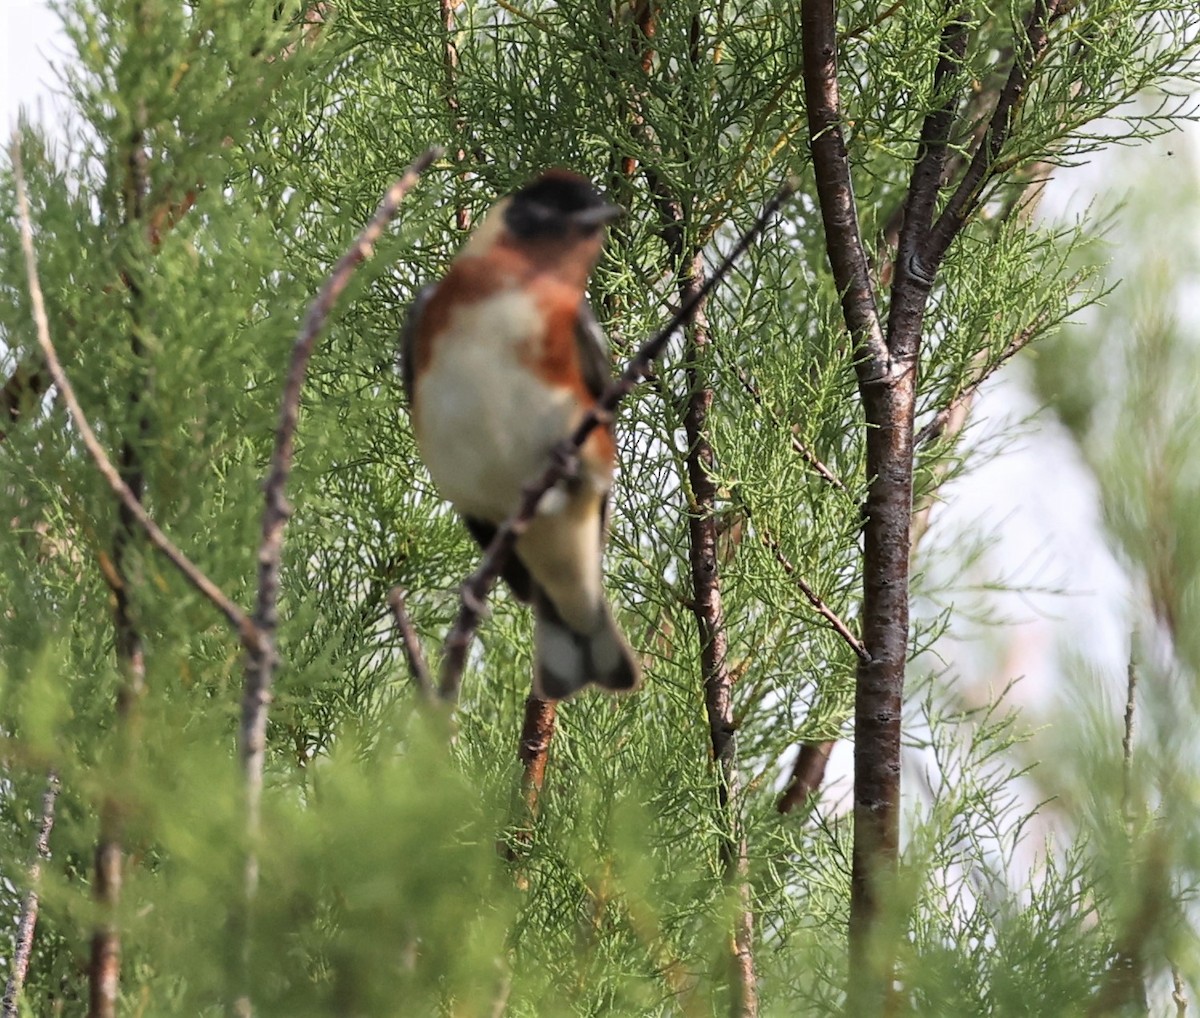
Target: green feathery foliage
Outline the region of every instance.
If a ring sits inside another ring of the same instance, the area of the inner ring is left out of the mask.
[[[88,993],[88,938],[107,914],[91,897],[103,803],[119,815],[126,879],[113,918],[123,945],[119,1014],[219,1014],[249,985],[256,1015],[713,1015],[741,1006],[728,961],[730,932],[748,901],[762,1015],[837,1013],[844,1004],[852,826],[842,803],[822,800],[781,816],[775,802],[799,742],[844,738],[854,699],[855,649],[814,609],[805,584],[853,631],[861,597],[864,428],[849,343],[828,265],[806,140],[798,4],[462,3],[449,34],[432,2],[178,4],[175,0],[78,0],[62,7],[73,50],[62,71],[75,120],[64,143],[30,123],[20,134],[51,336],[103,446],[144,481],[144,503],[161,528],[241,606],[253,604],[262,491],[291,344],[309,300],[402,168],[430,142],[447,146],[342,298],[304,388],[286,543],[256,902],[243,916],[244,829],[236,745],[244,653],[219,615],[139,536],[124,542],[116,503],[44,380],[1,422],[0,663],[0,914],[19,913],[48,771],[62,782],[23,1009],[34,1015],[81,1012]],[[469,663],[453,732],[413,691],[385,598],[399,584],[433,665],[478,551],[431,485],[417,456],[394,366],[399,325],[416,289],[439,275],[490,202],[552,164],[584,171],[626,208],[592,282],[591,297],[619,360],[668,317],[693,252],[714,261],[786,176],[797,176],[800,195],[706,305],[712,344],[697,357],[679,340],[623,409],[607,582],[620,622],[645,662],[645,688],[623,699],[586,694],[560,708],[536,810],[523,792],[517,746],[532,665],[530,614],[498,591]],[[889,896],[886,926],[900,935],[901,1014],[1083,1015],[1102,994],[1114,951],[1143,918],[1118,891],[1109,854],[1130,843],[1110,814],[1073,817],[1073,844],[1031,848],[1021,727],[998,703],[963,707],[932,655],[947,615],[913,622],[905,860]],[[1113,141],[1132,141],[1172,127],[1193,74],[1200,19],[1191,0],[1084,0],[1061,8],[977,215],[948,253],[925,320],[918,432],[1023,346],[1038,341],[1103,289],[1071,261],[1087,231],[1042,228],[1024,211],[1030,182]],[[973,130],[1001,87],[1029,6],[859,2],[840,10],[842,106],[866,246],[885,276],[923,117],[944,99],[931,91],[939,37],[951,17],[970,26],[967,56],[947,87],[964,92]],[[706,717],[689,561],[688,378],[711,388],[720,568],[738,744],[737,795],[725,804]],[[39,361],[17,229],[14,174],[0,171],[0,354],[6,377]],[[145,652],[145,689],[123,707],[113,602],[123,596]],[[919,447],[918,507],[959,469],[958,430],[944,429]],[[1134,547],[1160,503],[1149,481],[1113,526]],[[1194,853],[1194,808],[1143,844]],[[1160,930],[1145,974],[1165,972],[1165,943],[1193,978],[1199,956]],[[1172,884],[1152,921],[1181,912],[1189,891]],[[744,889],[723,855],[740,837],[747,847]],[[1102,370],[1087,352],[1063,360],[1077,380]],[[1163,459],[1184,486],[1186,455],[1164,440]],[[1180,626],[1177,648],[1193,664],[1196,627]],[[1190,576],[1161,561],[1190,608]],[[967,160],[978,136],[952,137],[953,158]],[[1081,430],[1095,399],[1074,397]],[[1125,105],[1151,87],[1161,102]],[[1092,750],[1069,747],[1081,769]]]

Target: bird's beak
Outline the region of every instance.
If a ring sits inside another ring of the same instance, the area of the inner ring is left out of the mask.
[[[579,226],[588,227],[593,227],[606,224],[624,215],[625,211],[622,207],[613,204],[604,203],[570,213],[571,220]]]

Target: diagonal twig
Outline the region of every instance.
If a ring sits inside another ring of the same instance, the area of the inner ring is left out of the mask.
[[[301,391],[315,343],[335,303],[358,266],[370,256],[378,239],[423,171],[441,155],[441,148],[433,147],[421,154],[387,190],[375,214],[335,265],[308,310],[294,344],[283,392],[274,446],[264,490],[264,508],[258,558],[258,589],[254,621],[261,637],[249,647],[243,695],[239,746],[246,785],[248,826],[252,841],[258,830],[267,711],[277,659],[275,641],[283,536],[291,510],[284,493],[291,470]],[[251,866],[247,874],[247,890],[252,897],[257,880],[256,867]]]
[[[430,673],[421,648],[419,640],[411,619],[406,610],[404,592],[400,587],[393,587],[387,596],[388,604],[392,612],[396,629],[401,638],[402,647],[414,682],[421,694],[428,698],[433,695],[433,685]]]
[[[338,298],[350,281],[355,269],[372,254],[375,244],[398,211],[399,204],[429,166],[442,154],[440,147],[431,147],[421,154],[387,190],[374,215],[332,269],[305,315],[293,347],[283,391],[273,451],[264,488],[264,507],[258,558],[258,589],[253,623],[260,638],[247,648],[238,747],[243,772],[246,831],[249,846],[244,862],[242,912],[232,917],[242,941],[240,991],[232,1009],[240,1016],[252,1015],[251,990],[253,982],[249,956],[251,909],[257,892],[259,872],[256,845],[261,829],[261,801],[265,758],[267,717],[278,658],[275,640],[284,530],[292,512],[284,494],[292,465],[301,391],[315,344]]]
[[[791,447],[819,476],[835,488],[848,493],[848,486],[793,432],[790,437]],[[740,365],[732,361],[728,361],[743,388],[757,405],[779,421],[778,415],[766,404],[759,388]]]
[[[985,185],[994,172],[996,161],[1010,133],[1016,113],[1025,94],[1030,70],[1043,53],[1049,41],[1048,28],[1063,0],[1035,0],[1025,24],[1023,46],[1018,46],[1008,77],[999,95],[985,134],[957,187],[929,233],[922,256],[927,265],[937,265],[974,210]]]
[[[568,472],[577,451],[595,428],[610,420],[616,407],[648,373],[652,364],[679,329],[689,322],[706,297],[725,277],[735,262],[763,231],[779,209],[794,192],[794,184],[790,181],[781,186],[714,272],[682,304],[665,326],[643,345],[582,420],[571,437],[553,450],[541,475],[524,489],[518,508],[497,530],[478,567],[462,585],[459,612],[445,641],[440,687],[440,698],[449,702],[457,701],[469,646],[482,615],[487,596],[518,539],[529,525],[544,494]]]
[[[93,462],[123,506],[146,534],[151,543],[173,564],[192,586],[218,608],[238,633],[247,648],[258,643],[258,631],[251,619],[164,534],[129,488],[99,442],[86,417],[60,362],[51,339],[43,294],[38,276],[29,211],[21,162],[19,141],[14,140],[12,153],[17,192],[20,233],[37,336],[51,378]]]
[[[829,758],[836,744],[836,740],[805,741],[800,744],[792,771],[787,784],[776,805],[777,811],[782,814],[787,814],[797,807],[804,804],[819,791],[823,783]]]
[[[820,597],[807,582],[788,558],[772,534],[764,530],[761,536],[763,542],[773,553],[777,561],[816,611],[829,623],[831,627],[847,644],[861,661],[867,662],[871,660],[870,655],[862,642],[849,627]]]

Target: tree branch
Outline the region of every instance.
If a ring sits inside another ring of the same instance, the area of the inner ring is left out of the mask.
[[[718,532],[716,510],[715,453],[708,435],[708,417],[715,394],[701,367],[705,352],[713,345],[702,304],[692,318],[687,355],[688,401],[683,423],[688,445],[686,461],[691,500],[688,507],[689,555],[693,587],[692,605],[700,646],[701,672],[712,753],[717,770],[719,804],[726,829],[720,833],[719,851],[726,880],[740,897],[734,930],[734,997],[731,1013],[737,1018],[753,1018],[759,1011],[753,951],[753,919],[748,882],[747,844],[739,817],[740,784],[736,766],[737,741],[733,707],[733,677],[727,665],[728,638],[719,578]],[[703,259],[697,251],[686,267],[680,294],[685,300],[702,287],[704,276]]]
[[[648,373],[653,362],[680,328],[688,323],[705,298],[725,277],[734,263],[763,231],[779,209],[794,192],[794,185],[789,182],[784,184],[766,204],[756,221],[743,233],[734,247],[717,268],[681,306],[664,327],[643,345],[580,423],[571,437],[553,450],[546,468],[538,478],[524,489],[520,503],[514,512],[499,528],[477,568],[462,585],[460,607],[453,625],[445,640],[440,687],[440,697],[451,704],[458,699],[467,652],[482,615],[488,594],[517,541],[535,514],[542,497],[568,472],[580,447],[595,428],[611,420],[616,407]]]
[[[930,232],[924,247],[924,262],[936,267],[977,206],[980,195],[994,171],[995,162],[1010,134],[1016,111],[1024,96],[1029,73],[1048,45],[1047,27],[1064,0],[1035,0],[1025,26],[1025,47],[1015,54],[1008,78],[999,95],[985,134],[955,191]]]
[[[843,639],[859,660],[866,662],[870,661],[870,656],[862,642],[849,627],[816,593],[786,556],[775,538],[768,531],[763,531],[761,537],[764,544],[771,549],[777,561],[813,607]]]
[[[427,698],[431,698],[434,692],[431,676],[423,654],[418,636],[406,610],[403,590],[398,586],[392,588],[388,595],[388,604],[391,609],[396,629],[399,635],[410,673],[419,692]]]
[[[898,261],[894,293],[912,292],[912,298],[923,302],[922,287],[927,289],[940,260],[927,264],[925,260],[924,244],[932,223],[946,160],[947,146],[958,103],[958,96],[951,86],[960,69],[967,41],[967,25],[961,17],[950,20],[944,28],[939,45],[939,54],[933,77],[934,97],[941,97],[941,104],[930,110],[924,120],[910,182],[898,244]],[[909,314],[905,307],[893,304],[891,316]],[[948,0],[947,12],[957,0]],[[905,285],[913,281],[919,284],[916,288]]]
[[[800,745],[792,773],[785,789],[777,803],[777,810],[782,814],[788,813],[798,806],[806,804],[821,788],[830,756],[837,740],[806,741]]]
[[[42,798],[39,832],[36,842],[36,855],[28,870],[29,888],[23,900],[19,916],[9,976],[0,1006],[0,1018],[19,1018],[19,999],[25,983],[33,945],[39,907],[39,888],[42,862],[50,857],[49,840],[54,825],[56,800],[60,790],[58,774],[53,770],[48,775],[47,786]]]
[[[816,473],[835,488],[848,493],[848,489],[842,481],[793,431],[790,437],[791,447]],[[731,361],[730,365],[745,390],[759,407],[776,416],[766,405],[760,391],[753,381],[739,365]]]
[[[454,134],[461,139],[466,133],[466,119],[462,113],[457,84],[459,57],[454,39],[455,25],[455,10],[462,0],[438,0],[442,30],[444,34],[443,49],[443,83],[446,105],[452,116]],[[464,205],[460,204],[455,207],[455,221],[457,229],[464,233],[470,229],[471,223],[470,210]],[[468,153],[461,143],[454,152],[454,159],[460,166],[464,164]],[[467,173],[459,173],[459,180],[466,181]]]
[[[826,239],[826,248],[837,289],[841,297],[844,319],[854,341],[858,376],[865,383],[886,380],[892,373],[891,358],[884,338],[857,215],[847,152],[842,134],[837,71],[836,13],[834,0],[801,0],[804,82],[810,144]]]
[[[909,528],[912,498],[912,423],[915,405],[915,373],[920,323],[929,286],[896,288],[892,302],[904,301],[906,314],[898,317],[894,305],[886,341],[882,335],[854,202],[848,156],[841,136],[837,78],[836,12],[834,0],[803,0],[801,9],[809,135],[829,258],[842,300],[844,320],[855,341],[858,385],[865,413],[867,496],[864,514],[862,641],[869,658],[858,662],[855,699],[854,830],[849,936],[848,1013],[882,1013],[894,991],[894,944],[877,942],[885,894],[898,863],[899,829],[901,708],[908,639]]]
[[[374,216],[333,268],[307,312],[295,342],[284,387],[274,445],[265,485],[261,540],[258,553],[258,590],[254,622],[260,638],[248,645],[239,744],[245,782],[247,827],[252,844],[258,833],[267,714],[274,674],[278,661],[274,638],[278,623],[277,608],[284,529],[292,513],[284,492],[291,470],[302,385],[314,346],[339,295],[346,287],[355,269],[372,254],[376,242],[397,212],[400,203],[428,167],[442,154],[435,146],[419,156],[385,194]],[[257,863],[252,854],[247,863],[246,882],[247,897],[252,899],[257,885]]]
[[[120,677],[116,700],[117,785],[123,779],[140,726],[137,707],[145,691],[145,644],[134,614],[134,592],[126,560],[139,534],[133,506],[141,506],[146,481],[141,455],[149,436],[150,422],[144,399],[150,378],[142,336],[143,296],[141,286],[125,263],[119,272],[129,297],[129,347],[135,371],[125,396],[137,431],[136,441],[125,432],[116,464],[121,481],[134,499],[130,504],[120,502],[112,542],[112,569],[118,582],[113,586],[115,650]],[[93,931],[89,972],[89,1018],[114,1018],[120,987],[121,936],[116,917],[124,883],[124,805],[110,788],[101,802],[99,835],[94,854],[94,895],[101,914]],[[135,115],[138,124],[129,141],[123,190],[122,228],[128,233],[150,232],[144,221],[148,155],[145,148],[145,107],[139,104]]]
[[[39,399],[49,386],[51,381],[49,374],[36,358],[30,357],[18,364],[0,391],[0,442],[5,440],[12,425],[18,422],[24,413]]]

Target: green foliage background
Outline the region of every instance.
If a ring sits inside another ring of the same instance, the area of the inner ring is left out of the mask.
[[[631,11],[599,3],[466,3],[458,9],[453,73],[436,4],[363,0],[327,6],[320,31],[303,28],[296,4],[81,0],[62,9],[74,48],[65,79],[77,124],[60,149],[29,125],[21,136],[52,336],[105,447],[131,443],[146,469],[146,506],[175,542],[243,606],[252,602],[263,477],[289,348],[306,304],[402,166],[431,140],[466,154],[429,172],[351,288],[315,357],[303,405],[281,603],[283,665],[271,714],[261,888],[249,936],[255,1003],[261,1015],[708,1015],[729,1011],[728,937],[738,900],[723,878],[718,848],[735,821],[747,838],[763,1014],[837,1013],[843,1001],[851,829],[834,804],[780,817],[775,792],[800,740],[844,737],[853,699],[854,652],[815,614],[768,541],[843,619],[854,620],[860,583],[863,425],[807,164],[797,4],[683,2],[659,10],[649,71]],[[743,788],[732,815],[721,808],[709,742],[687,565],[686,357],[678,344],[624,411],[608,584],[622,623],[647,662],[645,689],[621,700],[586,695],[562,707],[537,821],[525,814],[515,750],[530,671],[529,616],[500,595],[469,666],[455,736],[415,703],[383,598],[401,584],[428,652],[434,655],[476,552],[418,464],[393,365],[399,323],[415,289],[441,272],[461,242],[456,211],[475,218],[537,168],[565,164],[593,176],[627,209],[593,281],[592,298],[619,357],[668,315],[680,270],[646,173],[622,171],[635,158],[683,210],[681,250],[718,251],[787,174],[799,174],[802,195],[707,308],[715,344],[697,370],[716,393],[711,425],[726,545],[722,564]],[[101,800],[120,802],[130,858],[119,920],[125,947],[122,1008],[126,1014],[217,1014],[235,993],[241,962],[235,929],[244,845],[235,745],[242,662],[236,638],[160,557],[139,544],[128,564],[136,623],[147,645],[147,686],[131,736],[118,731],[110,588],[115,505],[57,405],[33,403],[0,445],[0,515],[13,524],[0,546],[0,689],[5,785],[0,804],[0,915],[16,914],[47,769],[63,781],[26,1004],[29,1014],[81,1011],[93,907],[88,889]],[[937,614],[914,627],[909,726],[916,762],[936,775],[928,797],[913,800],[891,922],[903,933],[904,1008],[924,1015],[1085,1013],[1129,930],[1139,931],[1155,973],[1171,958],[1194,981],[1198,960],[1184,910],[1196,874],[1194,789],[1155,783],[1155,757],[1134,831],[1122,818],[1119,745],[1079,736],[1094,808],[1024,874],[1018,845],[1032,813],[1016,793],[1022,728],[999,707],[962,708],[949,675],[926,664],[948,617]],[[1080,158],[1100,143],[1165,130],[1180,105],[1120,106],[1150,85],[1168,86],[1194,50],[1198,17],[1190,1],[1081,1],[1064,14],[1003,158],[1011,168],[948,258],[927,318],[918,428],[1000,360],[1015,336],[1046,333],[1091,296],[1071,257],[1083,231],[1047,231],[1016,212],[1028,167]],[[844,5],[843,98],[863,230],[882,263],[887,222],[903,200],[947,8],[921,3]],[[9,368],[36,348],[16,231],[13,175],[0,173],[0,336]],[[977,6],[960,85],[995,89],[1026,6]],[[926,500],[960,465],[953,437],[922,449],[917,496]],[[1171,633],[1191,634],[1192,584],[1172,557],[1157,566],[1183,584]],[[1166,859],[1163,904],[1147,919],[1139,874]],[[1123,490],[1114,493],[1115,533],[1146,534]],[[1098,358],[1060,353],[1054,393]],[[1146,487],[1144,506],[1181,520],[1195,499],[1166,502]],[[1076,390],[1068,405],[1084,431],[1097,394]],[[794,449],[795,439],[842,480],[831,486]],[[137,196],[130,159],[145,151],[145,195]],[[1132,455],[1112,445],[1114,485]],[[1129,536],[1130,560],[1151,556]]]

